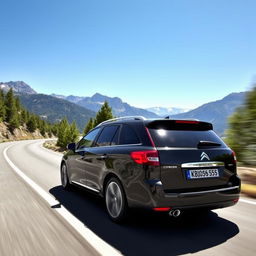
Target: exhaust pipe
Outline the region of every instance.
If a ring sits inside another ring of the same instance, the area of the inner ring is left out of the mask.
[[[181,211],[178,209],[174,210],[172,210],[169,212],[169,216],[175,217],[175,218],[180,216]]]

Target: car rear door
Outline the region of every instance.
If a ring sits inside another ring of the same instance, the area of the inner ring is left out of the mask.
[[[112,150],[113,146],[117,144],[118,140],[119,129],[119,125],[108,125],[103,128],[101,132],[93,146],[93,147],[87,149],[84,159],[84,167],[86,174],[86,185],[90,188],[94,190],[99,191],[101,182],[106,172],[108,172],[112,167]]]
[[[77,183],[80,185],[86,185],[86,165],[85,160],[88,155],[88,153],[90,149],[100,130],[100,128],[97,128],[91,131],[78,142],[75,152],[70,153],[68,157],[68,168],[70,170],[69,177],[72,183]]]

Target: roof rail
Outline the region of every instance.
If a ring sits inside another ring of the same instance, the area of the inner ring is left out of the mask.
[[[177,120],[192,121],[201,121],[199,119],[195,118],[175,118],[172,120]],[[171,119],[171,116],[165,116],[164,119]]]
[[[142,116],[125,116],[123,117],[119,117],[111,119],[104,121],[97,125],[97,127],[110,122],[121,120],[146,120],[146,118]]]
[[[181,119],[172,119],[175,120],[182,120],[195,121],[201,121],[199,119],[193,118],[184,118],[186,119],[183,118]],[[171,119],[171,116],[169,115],[167,116],[165,116],[164,119]]]

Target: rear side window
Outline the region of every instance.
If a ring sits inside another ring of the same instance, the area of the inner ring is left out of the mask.
[[[95,129],[90,132],[85,136],[82,138],[78,144],[77,149],[79,149],[87,147],[91,147],[100,129],[101,128],[96,128],[98,129]]]
[[[154,142],[157,147],[170,147],[193,148],[197,148],[200,141],[209,141],[214,143],[219,144],[218,146],[214,145],[210,147],[226,147],[225,143],[221,140],[213,130],[200,131],[182,130],[177,130],[155,129],[149,129],[151,135]]]
[[[126,144],[137,144],[141,143],[136,133],[133,128],[129,126],[124,124],[122,127],[121,133],[120,136],[120,140],[119,144],[123,145]]]
[[[116,126],[108,126],[103,129],[99,137],[98,138],[95,146],[106,146],[110,145],[113,139],[117,133],[117,131],[119,127],[120,126],[114,125]]]
[[[116,132],[111,142],[111,145],[118,145],[119,134],[120,132],[120,127],[119,127]]]

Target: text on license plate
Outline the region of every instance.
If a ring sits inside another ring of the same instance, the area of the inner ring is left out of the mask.
[[[208,178],[219,177],[219,170],[217,169],[203,169],[201,170],[187,170],[186,173],[187,179],[193,179]]]

